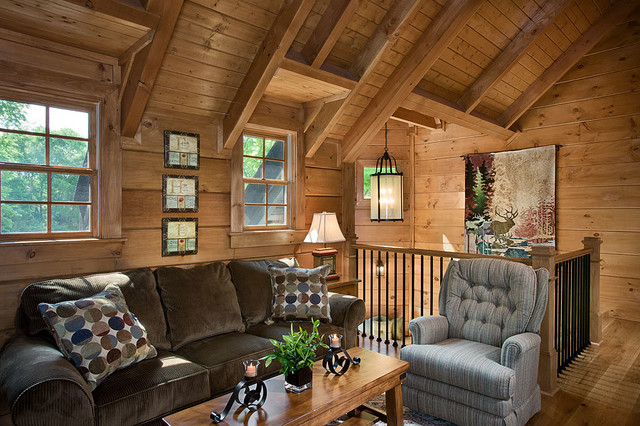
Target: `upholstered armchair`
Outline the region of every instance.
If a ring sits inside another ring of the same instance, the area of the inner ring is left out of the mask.
[[[401,358],[410,363],[406,382],[402,385],[404,405],[414,410],[438,417],[460,425],[524,425],[541,407],[540,389],[537,383],[540,343],[539,330],[547,304],[549,272],[545,269],[534,270],[523,264],[503,260],[483,259],[451,261],[441,285],[439,299],[439,315],[416,318],[408,324],[414,343],[401,349]]]

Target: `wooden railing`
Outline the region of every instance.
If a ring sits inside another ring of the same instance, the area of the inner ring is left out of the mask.
[[[410,320],[420,316],[437,314],[439,288],[449,263],[453,259],[496,257],[457,252],[428,250],[366,244],[350,244],[350,278],[360,280],[359,295],[365,302],[367,309],[367,318],[360,328],[360,336],[395,346],[409,344],[411,340],[407,326]],[[599,253],[600,239],[588,237],[583,240],[584,248],[573,252],[558,254],[553,247],[545,246],[533,246],[530,258],[500,258],[525,264],[537,268],[544,267],[550,271],[548,308],[542,323],[540,334],[542,339],[539,374],[539,382],[544,393],[553,394],[557,388],[557,374],[591,342],[600,342],[599,291]]]

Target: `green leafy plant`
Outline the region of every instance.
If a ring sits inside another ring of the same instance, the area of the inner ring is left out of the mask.
[[[270,338],[270,341],[275,348],[273,353],[264,356],[260,359],[266,359],[265,365],[268,367],[274,359],[281,363],[280,373],[286,376],[300,369],[313,366],[316,354],[316,350],[321,347],[329,348],[323,341],[325,335],[319,335],[318,328],[320,320],[312,320],[313,328],[311,334],[299,326],[299,331],[294,332],[292,323],[290,334],[283,336],[283,343]]]

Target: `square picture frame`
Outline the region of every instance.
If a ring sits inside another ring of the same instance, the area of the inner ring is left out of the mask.
[[[198,212],[199,208],[199,180],[198,176],[171,175],[163,174],[162,179],[162,185],[163,195],[162,202],[163,212]]]
[[[175,131],[171,130],[164,130],[164,168],[190,169],[197,170],[200,168],[200,134]]]
[[[198,250],[198,218],[162,218],[162,256],[185,255],[197,254]]]

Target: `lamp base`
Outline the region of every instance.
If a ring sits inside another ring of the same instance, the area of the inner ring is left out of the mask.
[[[320,248],[313,251],[312,254],[314,258],[314,268],[327,264],[331,265],[331,270],[325,280],[330,280],[339,278],[336,272],[336,261],[338,250],[331,248]]]

